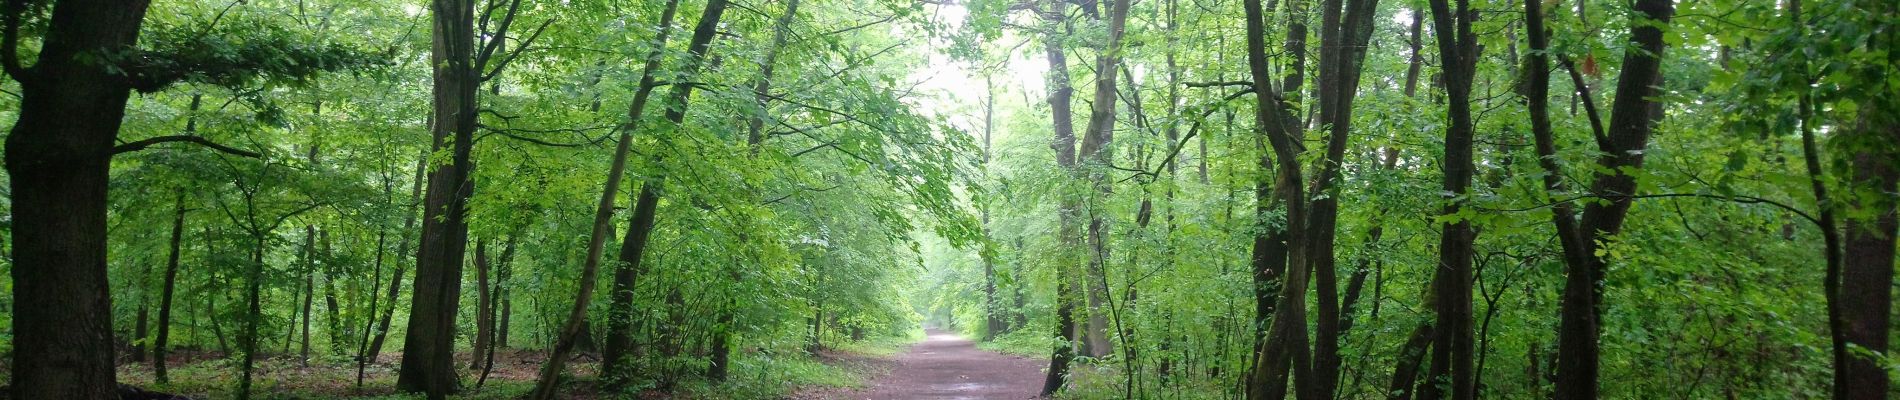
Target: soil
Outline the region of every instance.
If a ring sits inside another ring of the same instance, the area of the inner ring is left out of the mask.
[[[798,398],[888,400],[909,399],[950,400],[973,399],[1035,399],[1042,384],[1044,361],[976,349],[972,341],[946,331],[928,330],[926,340],[912,346],[907,352],[897,357],[889,373],[876,379],[867,387],[854,390],[844,390],[827,393],[809,393]]]

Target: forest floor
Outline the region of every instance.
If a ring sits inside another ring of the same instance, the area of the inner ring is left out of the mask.
[[[943,399],[1033,399],[1038,393],[1044,377],[1041,369],[1045,361],[1018,356],[1002,354],[978,349],[972,341],[950,332],[932,329],[927,332],[926,340],[913,345],[907,352],[885,361],[892,364],[888,372],[863,388],[822,388],[801,392],[791,397],[795,399]]]

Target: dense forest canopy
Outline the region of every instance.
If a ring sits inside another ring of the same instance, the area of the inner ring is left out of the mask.
[[[965,334],[985,349],[1034,359],[1040,395],[1059,398],[1434,399],[1511,398],[1889,398],[1900,361],[1890,353],[1900,176],[1900,2],[1886,0],[195,0],[0,0],[0,113],[6,122],[0,354],[10,399],[212,398],[841,398],[927,328]]]

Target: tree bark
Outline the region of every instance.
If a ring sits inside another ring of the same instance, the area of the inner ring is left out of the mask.
[[[1306,195],[1298,155],[1303,149],[1304,126],[1293,108],[1299,101],[1288,96],[1296,96],[1303,80],[1305,27],[1302,17],[1291,18],[1284,48],[1292,58],[1281,88],[1274,88],[1266,52],[1264,11],[1259,3],[1243,2],[1246,24],[1248,66],[1256,99],[1255,122],[1260,135],[1271,151],[1262,150],[1259,163],[1263,176],[1267,170],[1276,171],[1277,179],[1269,192],[1267,178],[1256,182],[1256,217],[1262,224],[1273,203],[1278,202],[1284,211],[1284,229],[1261,229],[1256,235],[1252,258],[1255,278],[1256,321],[1268,323],[1264,338],[1256,338],[1256,350],[1247,382],[1247,398],[1251,400],[1276,400],[1284,398],[1289,374],[1293,377],[1302,398],[1312,398],[1315,380],[1311,379],[1310,351],[1307,347],[1305,298],[1308,275],[1306,226],[1308,219]],[[1289,0],[1289,15],[1304,15],[1300,0]],[[1280,286],[1274,295],[1269,284],[1277,280]],[[1260,313],[1271,310],[1270,317],[1264,318]]]
[[[174,216],[169,243],[169,249],[166,269],[164,273],[157,325],[156,338],[153,347],[153,364],[155,381],[162,384],[169,381],[168,377],[166,356],[169,337],[172,306],[178,272],[182,237],[186,210],[184,206],[184,193],[181,189],[176,195]]]
[[[1900,189],[1900,165],[1896,165],[1900,153],[1894,150],[1900,143],[1900,126],[1892,116],[1870,107],[1863,110],[1859,126],[1853,128],[1846,139],[1856,150],[1851,159],[1852,176],[1850,182],[1854,187],[1877,195],[1855,197],[1851,207],[1871,213],[1871,218],[1852,218],[1847,220],[1839,298],[1842,304],[1841,319],[1844,330],[1842,336],[1851,350],[1846,362],[1836,372],[1840,390],[1836,399],[1876,399],[1887,397],[1890,382],[1881,358],[1864,354],[1887,355],[1895,263],[1895,239],[1900,223],[1894,193]]]
[[[1442,224],[1438,266],[1434,270],[1434,283],[1436,326],[1428,381],[1437,382],[1443,379],[1448,385],[1433,384],[1428,387],[1435,392],[1429,397],[1468,400],[1475,397],[1471,286],[1475,231],[1468,218],[1457,218]],[[1471,90],[1477,55],[1476,37],[1470,26],[1479,15],[1472,11],[1466,0],[1456,0],[1456,10],[1445,0],[1432,0],[1430,4],[1447,95],[1448,128],[1446,132],[1442,190],[1447,197],[1441,215],[1452,216],[1460,214],[1474,174],[1473,127],[1471,112]]]
[[[1049,70],[1051,116],[1053,121],[1054,139],[1050,145],[1056,154],[1057,166],[1067,173],[1072,173],[1076,163],[1076,156],[1072,104],[1073,89],[1070,83],[1069,71],[1062,43],[1067,36],[1065,31],[1066,5],[1063,0],[1050,0],[1040,12],[1045,25],[1043,38]],[[1056,310],[1056,336],[1060,338],[1054,347],[1040,396],[1049,397],[1062,390],[1068,377],[1068,369],[1075,354],[1076,338],[1074,314],[1076,298],[1070,293],[1073,289],[1073,263],[1065,256],[1059,256],[1055,266],[1057,283],[1055,296]],[[1074,222],[1077,203],[1071,196],[1063,195],[1059,203],[1057,239],[1063,249],[1074,249],[1080,231]]]
[[[1592,203],[1584,207],[1578,229],[1585,256],[1582,263],[1566,263],[1567,273],[1562,300],[1555,397],[1560,400],[1582,400],[1598,398],[1600,314],[1600,289],[1607,260],[1595,254],[1596,242],[1619,233],[1632,202],[1636,184],[1634,177],[1617,172],[1610,175],[1597,175],[1590,188],[1591,193],[1608,201]],[[1636,45],[1626,51],[1602,155],[1597,162],[1601,171],[1641,168],[1645,149],[1655,121],[1650,103],[1658,90],[1653,84],[1659,80],[1663,45],[1663,33],[1658,24],[1667,24],[1673,14],[1673,0],[1639,0],[1634,3],[1637,18],[1651,21],[1632,21],[1631,41]]]
[[[434,151],[449,153],[449,164],[435,166],[428,176],[410,317],[404,340],[403,355],[396,386],[401,392],[423,392],[432,400],[444,398],[460,388],[453,362],[457,310],[460,298],[461,274],[467,243],[466,206],[472,191],[470,153],[472,149],[477,107],[476,99],[480,71],[475,59],[474,4],[473,0],[434,0],[431,4],[433,23],[431,62],[433,66],[434,125],[432,131]]]
[[[1087,241],[1090,252],[1085,275],[1088,298],[1087,352],[1090,357],[1102,357],[1111,353],[1113,344],[1109,339],[1109,311],[1107,307],[1109,292],[1105,268],[1108,258],[1108,229],[1103,208],[1113,188],[1107,172],[1113,157],[1113,149],[1108,146],[1113,140],[1113,132],[1116,121],[1117,73],[1121,61],[1120,52],[1129,7],[1128,0],[1114,0],[1110,5],[1107,26],[1107,41],[1097,56],[1095,72],[1095,89],[1091,112],[1079,150],[1083,166],[1080,172],[1093,188],[1086,200],[1088,215]]]
[[[383,302],[389,304],[389,308],[381,314],[371,342],[364,358],[364,363],[373,363],[378,359],[385,342],[395,311],[404,271],[402,259],[408,257],[410,240],[409,232],[413,231],[417,216],[415,208],[419,206],[426,168],[426,156],[417,159],[411,190],[410,199],[405,208],[405,220],[403,228],[398,234],[401,238],[396,252],[397,259],[394,263],[395,267]]]
[[[9,29],[5,71],[22,85],[18,118],[6,140],[5,165],[9,178],[12,212],[13,346],[10,392],[13,399],[116,399],[111,303],[106,254],[107,188],[110,154],[122,122],[130,85],[109,63],[96,62],[99,52],[116,54],[134,47],[149,0],[63,0],[53,4],[44,29],[37,64],[22,70],[15,59],[17,29]],[[19,6],[5,9],[9,25],[17,27],[28,11]]]
[[[1320,121],[1329,132],[1325,154],[1317,169],[1312,192],[1316,194],[1310,207],[1311,221],[1308,225],[1310,240],[1309,259],[1316,286],[1316,304],[1314,358],[1314,393],[1321,398],[1333,398],[1338,384],[1341,366],[1339,342],[1350,326],[1351,303],[1364,281],[1365,273],[1354,273],[1343,314],[1338,291],[1335,243],[1339,194],[1336,189],[1346,149],[1359,77],[1377,8],[1377,0],[1328,0],[1323,3],[1321,33],[1321,52],[1319,72]]]
[[[477,331],[473,339],[469,368],[473,370],[479,370],[484,368],[485,359],[483,355],[492,343],[493,327],[492,313],[493,301],[489,287],[490,264],[487,255],[487,240],[478,240],[475,251],[475,261],[477,281],[476,291],[477,295],[476,321]]]

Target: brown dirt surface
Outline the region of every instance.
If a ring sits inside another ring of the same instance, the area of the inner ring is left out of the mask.
[[[824,393],[806,393],[793,398],[843,400],[847,399],[886,400],[1028,399],[1037,397],[1043,378],[1043,361],[977,349],[972,341],[946,331],[928,330],[926,340],[912,346],[907,352],[897,357],[889,373],[876,379],[867,387],[854,390],[841,390]]]

